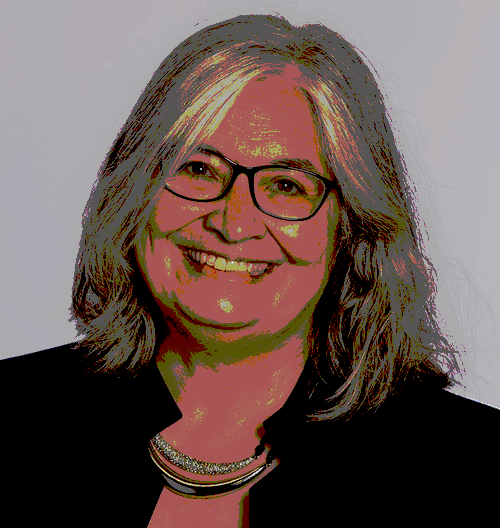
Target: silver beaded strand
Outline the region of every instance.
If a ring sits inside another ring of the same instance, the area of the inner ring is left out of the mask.
[[[174,465],[186,471],[197,474],[208,475],[221,475],[238,471],[247,466],[252,462],[258,459],[264,449],[261,449],[248,458],[238,462],[228,463],[217,463],[205,462],[186,455],[178,451],[165,441],[159,433],[152,440],[154,445],[162,455]]]

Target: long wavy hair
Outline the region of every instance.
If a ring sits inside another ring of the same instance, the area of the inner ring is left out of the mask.
[[[247,82],[291,70],[297,72],[296,81],[311,110],[326,163],[337,183],[340,207],[337,253],[327,286],[313,316],[309,355],[305,368],[311,396],[318,387],[308,418],[314,420],[344,418],[376,407],[406,383],[421,380],[446,388],[456,385],[453,373],[460,371],[455,350],[442,333],[436,319],[434,270],[424,251],[412,187],[402,154],[397,148],[384,100],[373,74],[356,49],[339,34],[318,23],[296,27],[280,16],[255,15],[238,17],[204,28],[180,44],[164,59],[143,92],[110,149],[100,169],[83,217],[83,229],[74,278],[71,312],[83,339],[74,345],[85,350],[93,371],[133,377],[152,359],[160,342],[167,337],[165,322],[138,268],[134,248],[147,224],[163,188],[162,174],[175,170],[219,124]]]

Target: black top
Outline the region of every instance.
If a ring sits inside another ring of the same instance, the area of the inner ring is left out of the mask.
[[[500,410],[421,384],[388,399],[379,409],[342,423],[333,421],[307,422],[290,411],[292,401],[304,401],[304,385],[302,376],[284,407],[264,423],[268,440],[282,463],[249,490],[250,527],[301,526],[386,527],[487,526],[498,524],[498,499]],[[79,354],[65,346],[0,361],[0,388],[2,392],[1,449],[3,491],[1,495],[0,524],[7,527],[129,527],[146,528],[163,487],[163,478],[148,454],[148,440],[183,416],[153,362],[135,378],[128,380],[83,374]]]

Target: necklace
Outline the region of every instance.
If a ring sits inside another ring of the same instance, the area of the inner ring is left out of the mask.
[[[149,443],[149,453],[156,466],[160,469],[165,480],[165,486],[173,492],[181,496],[205,498],[219,497],[233,492],[254,481],[269,467],[273,464],[273,457],[269,451],[265,462],[257,468],[240,476],[214,483],[197,481],[182,476],[168,467],[162,459],[158,452],[162,453],[171,463],[189,472],[208,475],[215,475],[228,473],[240,470],[258,458],[265,451],[262,442],[256,449],[254,455],[239,462],[231,463],[220,463],[216,464],[201,461],[185,455],[176,450],[165,441],[160,435],[156,435]]]
[[[220,475],[237,471],[247,466],[255,460],[257,460],[265,448],[260,449],[261,445],[257,447],[254,454],[250,457],[241,461],[232,463],[217,463],[205,462],[183,454],[174,448],[164,440],[162,436],[159,434],[152,439],[154,445],[162,455],[174,465],[186,471],[193,473],[207,475]]]

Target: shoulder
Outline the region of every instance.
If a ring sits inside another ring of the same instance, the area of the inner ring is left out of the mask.
[[[96,495],[102,492],[107,478],[116,475],[119,468],[116,458],[108,456],[115,436],[124,430],[129,421],[126,405],[119,403],[133,399],[134,394],[128,392],[127,384],[108,376],[93,376],[85,373],[83,360],[84,350],[74,350],[72,343],[58,347],[0,361],[0,395],[2,399],[2,434],[0,438],[0,449],[5,455],[2,467],[4,480],[10,483],[4,495],[5,505],[1,519],[16,519],[10,525],[27,526],[33,519],[47,515],[52,526],[59,526],[61,521],[54,513],[59,510],[58,501],[69,501],[80,507],[85,493],[92,488]],[[94,511],[100,504],[89,502],[89,511]],[[129,460],[136,455],[132,448]],[[127,470],[133,465],[128,461]]]
[[[86,375],[81,360],[82,352],[73,349],[73,343],[60,346],[0,361],[0,396],[3,402],[2,417],[3,426],[12,433],[0,440],[3,449],[26,450],[32,443],[37,449],[53,452],[59,442],[69,434],[74,434],[85,419],[89,422],[91,412],[87,409],[96,409],[92,386],[93,382],[90,376]]]
[[[74,349],[76,343],[69,343],[63,345],[19,356],[7,358],[0,361],[0,376],[2,380],[8,383],[11,376],[24,378],[28,381],[33,381],[37,376],[37,372],[43,372],[44,375],[56,375],[69,370],[74,371],[78,366],[80,354]]]
[[[466,518],[471,522],[493,513],[494,495],[492,480],[500,471],[500,458],[498,454],[498,443],[500,439],[500,410],[452,393],[444,389],[438,389],[421,386],[406,394],[387,402],[387,406],[374,413],[355,429],[360,437],[351,440],[351,446],[360,452],[359,472],[366,468],[365,481],[373,491],[373,496],[397,509],[401,518],[406,515],[417,525],[426,525],[429,519],[444,523],[449,522],[460,525]],[[385,489],[392,498],[382,499],[376,489]]]
[[[335,504],[335,521],[353,526],[373,525],[374,519],[384,519],[384,526],[436,526],[448,524],[463,526],[465,521],[477,525],[495,515],[496,491],[491,484],[500,470],[498,443],[500,439],[500,410],[446,391],[423,386],[390,398],[376,410],[361,416],[356,415],[348,421],[332,420],[308,423],[297,445],[296,438],[289,436],[289,441],[294,444],[294,453],[270,475],[255,486],[254,496],[262,502],[262,518],[273,514],[273,504],[290,496],[289,482],[310,483],[300,489],[305,503],[322,505]],[[312,521],[328,514],[325,508],[319,507],[315,511],[295,509],[290,515],[298,522]]]
[[[42,449],[54,450],[54,443],[70,435],[77,434],[81,437],[86,430],[94,429],[107,419],[104,402],[109,399],[109,395],[116,393],[117,380],[109,376],[104,377],[88,374],[85,369],[84,357],[85,351],[74,347],[74,342],[56,347],[0,361],[0,396],[3,402],[2,419],[4,427],[15,433],[1,440],[3,448],[7,444],[29,446],[29,437],[36,437],[38,446]]]
[[[30,405],[35,405],[37,400],[44,398],[50,398],[53,393],[59,391],[65,384],[74,383],[75,379],[80,376],[78,355],[73,349],[73,344],[66,344],[61,346],[7,359],[0,360],[0,391],[9,403],[9,407],[20,405],[30,400]]]
[[[496,451],[500,436],[500,410],[485,404],[452,393],[444,389],[420,387],[405,394],[391,398],[376,411],[353,422],[351,442],[355,443],[366,434],[375,449],[387,451],[388,459],[397,464],[397,460],[408,460],[409,466],[418,461],[429,470],[437,471],[445,461],[456,467],[471,464],[475,458],[498,460]]]
[[[62,427],[61,420],[63,415],[67,426],[71,418],[81,420],[83,416],[92,417],[92,421],[102,414],[105,420],[102,402],[127,394],[133,384],[129,383],[129,379],[118,376],[92,373],[87,372],[86,349],[73,342],[63,345],[12,358],[8,358],[0,361],[0,396],[4,404],[4,415],[13,423],[49,423],[52,419],[54,428]]]
[[[453,439],[453,443],[467,446],[491,444],[499,439],[500,431],[500,410],[494,407],[452,393],[444,389],[434,390],[419,389],[415,391],[404,399],[394,413],[397,425],[394,426],[403,433],[419,439],[431,438],[444,441]]]
[[[6,411],[19,416],[31,416],[35,417],[42,411],[46,418],[58,411],[62,412],[64,407],[76,404],[81,395],[81,388],[83,383],[88,383],[92,380],[84,371],[82,359],[84,352],[74,349],[74,342],[56,347],[0,361],[0,393],[2,397],[2,401],[7,402]]]
[[[74,418],[78,411],[77,401],[81,392],[78,388],[78,362],[70,344],[0,361],[0,396],[2,400],[2,427],[3,433],[0,438],[0,447],[4,453],[9,454],[3,465],[4,474],[9,482],[9,488],[3,517],[16,516],[22,526],[23,521],[43,509],[43,504],[46,499],[45,488],[36,492],[27,503],[23,499],[26,482],[35,467],[37,475],[43,475],[44,485],[51,486],[61,475],[61,452],[68,456],[66,448],[67,435],[74,435],[76,431]]]
[[[354,414],[349,420],[326,420],[308,423],[307,426],[314,436],[328,438],[331,434],[355,442],[362,438],[365,446],[379,442],[387,442],[389,438],[399,438],[407,443],[426,442],[434,444],[438,441],[442,442],[452,438],[454,444],[483,444],[496,442],[500,435],[500,409],[452,393],[445,389],[422,385],[413,387],[401,393],[389,397],[378,407],[362,415]],[[366,435],[371,435],[370,442],[366,442]]]

